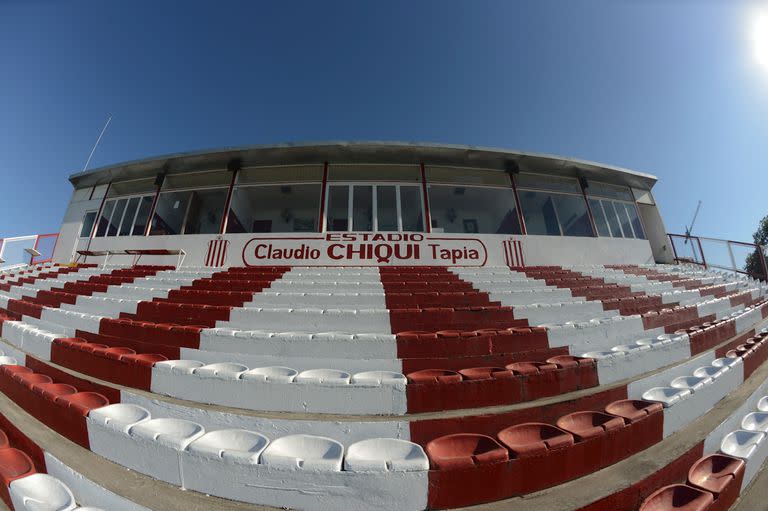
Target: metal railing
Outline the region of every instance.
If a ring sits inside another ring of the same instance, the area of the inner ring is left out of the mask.
[[[749,276],[753,278],[768,281],[768,266],[766,262],[766,247],[752,243],[680,234],[668,234],[676,262],[700,265],[706,268],[715,268]]]
[[[48,262],[52,260],[54,251],[58,237],[58,233],[50,234],[38,234],[23,236],[4,238],[0,238],[0,262],[0,269],[16,266],[22,264],[34,264]],[[38,256],[32,256],[24,249],[33,249],[41,254]]]

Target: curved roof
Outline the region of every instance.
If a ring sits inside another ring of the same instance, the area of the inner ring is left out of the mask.
[[[335,142],[315,142],[235,147],[171,154],[126,162],[72,174],[68,179],[77,188],[123,180],[153,177],[159,172],[177,173],[203,170],[224,169],[233,158],[240,158],[243,167],[279,165],[331,163],[365,163],[420,164],[507,170],[516,168],[524,172],[536,172],[556,175],[578,177],[643,188],[651,188],[657,179],[654,175],[578,159],[534,153],[474,146],[399,142],[355,142],[339,141]]]

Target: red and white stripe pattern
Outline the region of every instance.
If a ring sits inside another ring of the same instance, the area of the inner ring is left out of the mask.
[[[525,263],[522,240],[506,240],[502,242],[505,262],[509,268],[517,267],[524,267]]]
[[[204,265],[207,267],[219,268],[224,266],[226,262],[228,248],[230,244],[230,240],[228,240],[218,238],[213,240],[209,241],[208,247],[205,258]]]

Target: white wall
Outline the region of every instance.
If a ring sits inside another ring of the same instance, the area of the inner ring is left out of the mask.
[[[263,265],[296,265],[301,266],[338,265],[367,266],[390,265],[422,265],[503,266],[507,264],[504,242],[511,240],[520,240],[526,265],[629,264],[653,263],[653,257],[649,242],[645,240],[543,236],[524,236],[404,233],[406,240],[371,239],[375,235],[360,233],[333,233],[325,234],[292,233],[288,234],[230,234],[220,238],[229,241],[224,266]],[[184,249],[187,253],[184,266],[204,266],[210,243],[219,237],[213,235],[165,236],[95,238],[90,245],[92,250],[149,248]],[[57,261],[68,261],[74,241],[71,237],[60,241],[61,251],[57,247]],[[177,256],[145,257],[141,261],[148,264],[176,264]],[[111,263],[129,264],[133,261],[131,256],[115,256],[110,259]],[[269,257],[268,246],[283,252],[276,257]],[[101,262],[104,258],[92,258],[89,262]],[[350,259],[348,250],[352,251]]]

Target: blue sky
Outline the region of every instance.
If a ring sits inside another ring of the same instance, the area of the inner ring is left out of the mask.
[[[483,145],[577,157],[652,173],[661,179],[654,190],[669,232],[682,232],[700,198],[703,202],[695,233],[747,241],[768,207],[768,66],[758,65],[750,35],[756,17],[768,8],[768,3],[731,0],[543,0],[325,1],[110,2],[92,1],[0,0],[0,237],[57,230],[72,190],[65,177],[81,169],[108,113],[115,117],[92,161],[92,167],[160,154],[215,147],[293,141],[340,140],[396,140]]]

